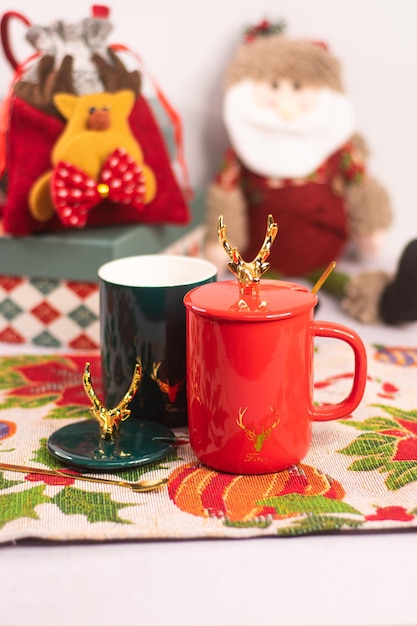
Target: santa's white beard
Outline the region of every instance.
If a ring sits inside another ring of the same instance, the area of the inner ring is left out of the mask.
[[[260,106],[255,102],[253,81],[245,80],[227,90],[224,100],[223,111],[223,118],[231,143],[239,158],[248,169],[262,176],[277,178],[297,178],[307,176],[313,172],[346,142],[352,136],[354,129],[354,116],[350,102],[345,95],[326,88],[321,89],[314,107],[294,120],[289,121],[282,119],[274,108]]]

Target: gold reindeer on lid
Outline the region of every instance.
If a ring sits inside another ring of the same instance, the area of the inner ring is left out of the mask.
[[[90,409],[91,415],[98,421],[101,439],[115,441],[119,435],[120,424],[130,416],[131,412],[127,407],[133,398],[139,386],[142,374],[142,369],[140,363],[136,364],[131,383],[125,395],[115,408],[111,409],[106,408],[97,395],[93,387],[91,380],[90,363],[87,362],[84,369],[83,382],[84,388],[89,398],[93,405]]]
[[[236,247],[232,247],[227,239],[226,230],[222,215],[219,216],[218,223],[218,234],[219,240],[225,250],[231,259],[228,264],[229,270],[238,278],[240,293],[248,295],[255,295],[258,289],[260,278],[269,268],[271,264],[265,261],[269,257],[272,244],[278,232],[278,226],[274,221],[273,217],[270,213],[268,217],[267,229],[264,241],[257,255],[254,260],[250,262],[246,262],[241,255]]]

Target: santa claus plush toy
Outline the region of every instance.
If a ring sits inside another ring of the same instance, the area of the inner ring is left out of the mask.
[[[263,240],[268,214],[272,214],[279,227],[279,237],[268,260],[274,273],[286,277],[317,277],[330,262],[338,259],[348,250],[359,260],[377,254],[381,244],[381,238],[391,224],[392,212],[387,192],[368,172],[366,162],[368,152],[363,138],[356,134],[352,103],[343,88],[340,63],[321,42],[291,38],[283,34],[283,24],[263,23],[246,31],[243,41],[228,68],[223,104],[223,119],[230,144],[220,171],[208,190],[206,255],[222,270],[225,266],[224,252],[219,245],[217,237],[217,218],[222,213],[232,243],[249,260],[256,255]],[[390,278],[381,272],[352,283],[348,277],[333,277],[344,306],[353,316],[367,322],[374,322],[380,318],[379,302]]]

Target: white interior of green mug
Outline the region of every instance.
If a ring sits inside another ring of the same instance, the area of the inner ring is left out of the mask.
[[[98,277],[105,282],[122,286],[139,287],[170,287],[193,284],[208,280],[216,275],[217,271],[216,266],[210,262],[196,257],[176,255],[141,255],[121,258],[109,262],[101,266],[98,270]]]

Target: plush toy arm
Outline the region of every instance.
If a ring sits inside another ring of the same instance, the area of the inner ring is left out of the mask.
[[[35,181],[30,190],[28,200],[29,210],[32,216],[39,222],[45,222],[53,216],[55,212],[55,207],[52,201],[50,190],[51,171],[47,171]]]
[[[216,183],[212,183],[208,188],[206,198],[206,205],[207,209],[206,222],[205,257],[216,265],[220,274],[224,273],[227,266],[228,259],[226,254],[218,239],[218,217],[222,215],[230,233],[232,233],[232,245],[242,251],[247,247],[248,239],[248,229],[246,209],[246,203],[242,192],[239,185],[230,190],[224,190]]]
[[[366,163],[370,155],[370,151],[365,139],[361,134],[357,133],[352,136],[350,143],[353,158],[358,164],[362,163],[364,167],[363,177],[346,183],[344,193],[348,218],[350,246],[352,254],[358,258],[363,259],[375,256],[380,252],[382,246],[385,233],[392,224],[393,214],[389,197],[385,188],[375,179],[366,172]]]
[[[356,153],[365,164],[370,155],[370,151],[365,139],[361,134],[355,133],[352,137],[350,141],[352,147]]]
[[[350,236],[354,253],[360,259],[372,257],[379,253],[382,246],[384,234],[392,224],[393,218],[393,212],[387,190],[373,177],[366,175],[360,184],[348,184],[345,194]]]

